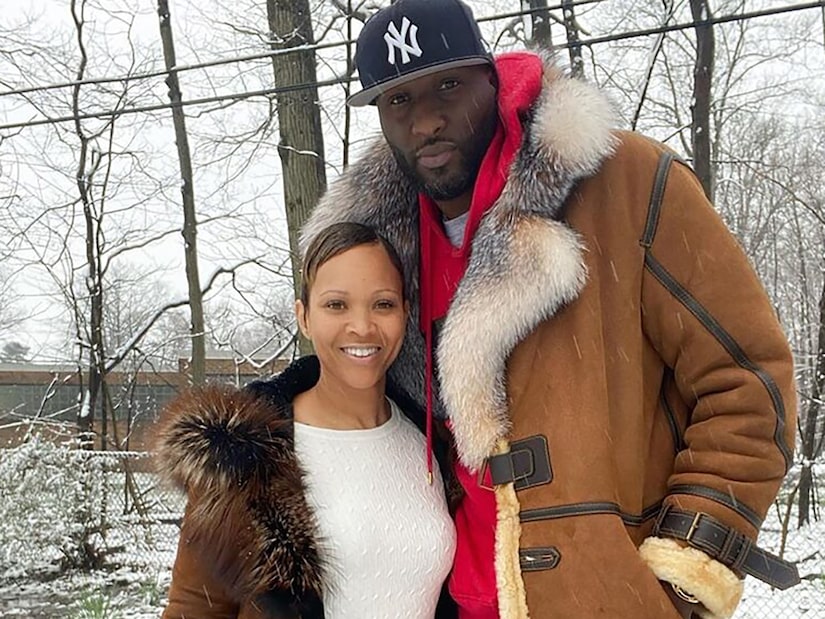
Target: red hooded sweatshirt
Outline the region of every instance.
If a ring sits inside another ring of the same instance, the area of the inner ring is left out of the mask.
[[[497,57],[499,126],[482,161],[475,183],[462,246],[454,248],[443,230],[441,216],[436,204],[425,195],[419,195],[421,254],[420,274],[421,290],[420,306],[421,326],[427,345],[426,371],[427,381],[428,436],[431,432],[432,402],[433,322],[444,317],[468,263],[473,237],[483,216],[499,197],[508,178],[510,167],[522,141],[520,118],[532,105],[540,93],[543,66],[539,56],[528,53],[513,53]],[[450,592],[459,605],[459,619],[498,619],[497,596],[494,562],[494,547],[496,516],[495,495],[490,489],[490,479],[485,480],[484,487],[478,483],[477,473],[469,471],[459,463],[456,467],[456,474],[466,494],[456,514],[457,548],[449,586]],[[428,466],[432,466],[429,452]]]

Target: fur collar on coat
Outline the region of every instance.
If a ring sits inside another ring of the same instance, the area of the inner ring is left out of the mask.
[[[244,390],[213,386],[186,392],[168,404],[161,419],[156,444],[158,472],[190,496],[185,529],[189,540],[198,545],[202,561],[213,567],[215,578],[238,604],[252,603],[263,611],[263,617],[322,617],[323,569],[315,521],[306,501],[303,477],[294,452],[291,403],[295,396],[313,386],[320,374],[316,357],[300,359],[272,380],[254,383]]]
[[[587,278],[580,239],[563,221],[563,207],[575,183],[595,173],[617,144],[612,130],[613,112],[607,100],[593,85],[567,77],[550,57],[546,56],[541,92],[524,124],[523,141],[502,194],[483,218],[473,240],[469,265],[453,299],[439,339],[437,354],[440,395],[439,413],[451,417],[458,455],[470,469],[478,469],[511,428],[506,405],[505,366],[512,349],[540,323],[578,296]],[[401,354],[390,371],[390,378],[421,404],[424,392],[424,340],[418,329],[418,204],[416,191],[403,174],[382,137],[373,142],[364,156],[332,185],[311,216],[302,233],[304,244],[323,228],[338,221],[351,220],[374,226],[396,247],[405,264],[413,314]]]

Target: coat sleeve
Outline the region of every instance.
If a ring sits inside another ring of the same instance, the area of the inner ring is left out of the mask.
[[[280,619],[322,616],[323,568],[314,518],[307,503],[302,472],[294,452],[289,421],[272,409],[274,400],[259,393],[209,385],[182,393],[166,405],[155,434],[156,467],[160,475],[189,496],[165,619],[236,617],[242,619],[263,618]]]
[[[171,585],[168,595],[168,602],[161,619],[239,619],[239,606],[232,601],[224,587],[214,578],[208,564],[201,560],[196,548],[188,535],[186,517],[184,517],[177,553],[173,568]]]
[[[645,333],[673,373],[678,391],[688,413],[684,435],[684,448],[677,454],[663,507],[705,514],[754,540],[791,461],[796,417],[796,407],[792,357],[787,342],[768,297],[741,247],[706,199],[698,181],[687,166],[675,161],[670,170],[661,206],[649,229],[656,232],[648,238],[642,287],[642,308]],[[741,576],[697,549],[660,534],[645,541],[640,551],[659,578],[669,581],[698,597],[710,610],[709,617],[730,616],[741,595]]]

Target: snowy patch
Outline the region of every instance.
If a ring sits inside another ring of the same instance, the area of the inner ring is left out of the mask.
[[[53,445],[36,438],[15,449],[0,450],[0,617],[10,619],[50,619],[61,618],[158,619],[165,604],[178,537],[175,521],[183,513],[183,497],[163,494],[154,475],[148,471],[146,454],[92,453]],[[792,527],[785,539],[784,558],[797,563],[804,582],[788,591],[778,591],[752,578],[747,579],[743,599],[733,619],[825,619],[825,517],[799,530]],[[782,540],[785,489],[767,518],[760,536],[760,546],[778,555]],[[75,546],[83,531],[103,560],[103,568],[89,571],[67,568],[67,557],[78,557]],[[144,503],[139,510],[124,502],[124,463],[132,470],[131,482]],[[822,483],[825,467],[820,464],[813,477],[819,481],[819,497],[824,497]],[[90,529],[102,526],[105,534],[94,533]],[[787,486],[798,478],[792,470]],[[87,513],[85,522],[78,522],[77,515]],[[90,510],[88,501],[99,508]],[[820,517],[825,504],[819,503]],[[796,523],[793,511],[789,522]]]

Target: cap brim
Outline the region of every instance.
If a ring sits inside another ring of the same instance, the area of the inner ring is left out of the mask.
[[[485,56],[472,56],[426,66],[405,74],[383,81],[350,96],[346,102],[348,106],[357,107],[369,105],[382,93],[406,82],[438,72],[461,67],[485,64],[493,65],[492,58]]]

